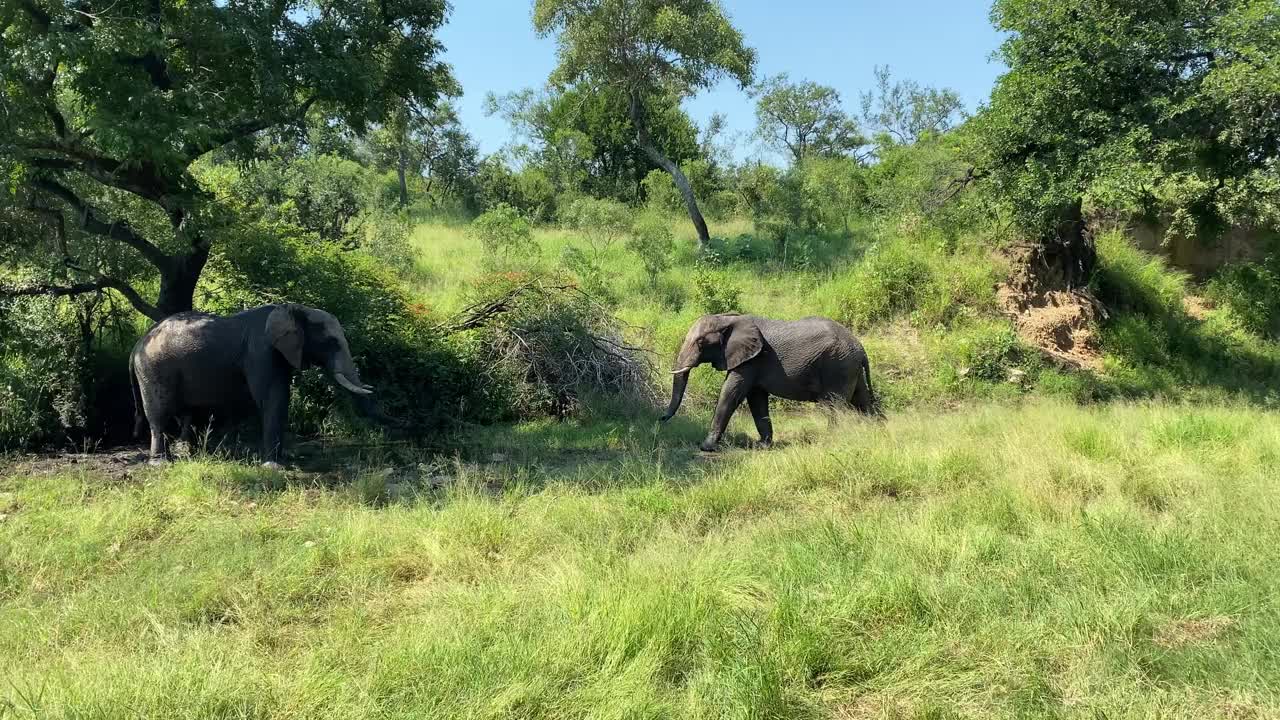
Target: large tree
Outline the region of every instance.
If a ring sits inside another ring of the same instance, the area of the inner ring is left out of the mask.
[[[807,156],[837,157],[851,153],[866,142],[859,130],[858,123],[843,110],[839,93],[833,88],[809,81],[792,82],[786,72],[763,80],[754,92],[758,95],[756,110],[758,136],[772,148],[790,154],[793,163],[800,164]]]
[[[616,87],[593,91],[574,87],[551,91],[520,90],[501,96],[489,95],[486,110],[505,119],[513,129],[525,160],[549,166],[562,165],[566,158],[577,161],[576,174],[582,186],[568,189],[627,202],[638,201],[642,180],[653,170],[661,168],[635,142],[636,132],[628,114],[629,100]],[[698,129],[676,102],[649,106],[647,130],[655,145],[662,148],[665,155],[678,165],[700,155]],[[589,142],[579,144],[571,142],[577,137]]]
[[[877,88],[862,94],[861,99],[864,120],[870,128],[880,133],[887,133],[895,143],[911,145],[930,135],[941,134],[953,128],[964,116],[963,103],[958,93],[952,89],[923,86],[913,80],[893,81],[889,66],[877,66],[874,70]]]
[[[397,174],[399,189],[399,204],[403,207],[410,203],[408,178],[411,174],[425,179],[427,193],[431,192],[439,181],[439,191],[447,194],[455,189],[469,177],[475,174],[478,163],[478,147],[462,125],[456,105],[450,101],[430,110],[406,103],[393,112],[389,121],[370,135],[368,147],[379,171],[394,170]]]
[[[6,258],[23,261],[25,270],[9,273],[3,293],[71,295],[109,288],[119,291],[141,312],[154,319],[192,308],[195,288],[212,249],[220,214],[193,174],[193,165],[207,154],[224,146],[250,152],[256,132],[301,121],[309,113],[326,123],[362,131],[407,102],[430,109],[451,79],[435,34],[445,20],[446,0],[6,0],[0,7],[0,172],[8,181],[0,194],[1,210],[21,225],[0,238]],[[131,279],[129,268],[159,279],[154,302]]]
[[[1261,174],[1275,175],[1280,157],[1280,17],[1275,0],[1087,0],[997,0],[991,13],[997,28],[1009,34],[999,54],[1010,69],[998,82],[989,105],[976,115],[972,134],[979,170],[995,187],[1031,239],[1041,241],[1048,263],[1059,265],[1067,285],[1085,283],[1092,268],[1092,245],[1081,231],[1084,199],[1101,184],[1127,188],[1141,196],[1167,189],[1182,197],[1183,209],[1201,225],[1218,221],[1229,206],[1238,204]]]
[[[558,64],[551,81],[562,87],[578,85],[590,90],[616,89],[627,99],[627,109],[636,137],[636,144],[659,166],[671,174],[680,191],[698,235],[700,248],[709,240],[709,232],[687,178],[674,160],[655,143],[649,131],[653,108],[694,95],[728,76],[745,88],[754,79],[755,51],[745,46],[742,34],[734,28],[720,3],[715,0],[535,0],[534,25],[540,35],[558,34]]]

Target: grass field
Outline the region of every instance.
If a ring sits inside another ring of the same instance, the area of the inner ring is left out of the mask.
[[[778,420],[781,447],[766,452],[735,449],[710,459],[691,452],[702,417],[658,433],[647,424],[532,424],[488,430],[472,440],[484,452],[389,487],[371,470],[339,483],[203,460],[117,477],[71,464],[47,476],[10,468],[0,485],[0,717],[346,718],[606,718],[1275,717],[1280,711],[1280,567],[1274,560],[1280,541],[1280,418],[1243,407],[1116,406],[1092,409],[1038,401],[1020,406],[979,405],[956,413],[902,412],[880,426],[849,417],[833,427],[812,414]]]

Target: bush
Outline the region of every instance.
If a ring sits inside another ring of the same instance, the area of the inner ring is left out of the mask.
[[[84,360],[66,303],[53,297],[16,298],[0,305],[0,446],[0,450],[33,448],[51,441],[61,440],[66,431],[84,427],[86,423],[86,388],[83,382]]]
[[[330,311],[341,321],[363,380],[376,388],[375,401],[386,413],[408,424],[408,431],[419,436],[456,427],[459,422],[489,422],[512,416],[502,396],[476,381],[479,365],[469,349],[439,327],[446,320],[406,296],[395,273],[379,259],[359,253],[351,253],[314,241],[299,228],[257,220],[239,225],[219,246],[220,252],[212,258],[203,284],[211,289],[202,306],[221,315],[269,302],[296,302]],[[320,378],[304,373],[294,394],[291,427],[301,434],[350,433],[360,424],[353,407]]]
[[[1216,305],[1230,312],[1246,330],[1261,337],[1275,338],[1280,335],[1280,256],[1271,255],[1264,262],[1235,264],[1222,268],[1207,284],[1204,294]]]
[[[532,227],[519,211],[505,203],[500,203],[476,218],[472,223],[470,231],[480,242],[485,252],[491,256],[500,256],[506,258],[532,255],[538,249],[532,238]]]
[[[1010,374],[1016,370],[1026,370],[1026,366],[1035,355],[1021,341],[1013,327],[1006,321],[983,321],[958,329],[949,341],[949,350],[954,364],[966,378],[990,382],[1005,382],[1014,377]]]
[[[133,406],[127,378],[127,354],[136,336],[136,328],[127,321],[133,313],[102,293],[71,298],[31,297],[0,300],[0,451],[92,442],[105,438],[114,441],[125,441],[131,436]]]
[[[320,242],[332,243],[344,250],[368,252],[403,274],[413,267],[412,251],[409,245],[410,224],[408,214],[398,206],[395,186],[388,185],[380,175],[354,161],[332,155],[316,154],[295,158],[257,162],[242,170],[226,165],[205,168],[200,180],[214,192],[223,196],[250,217],[260,217],[269,222],[295,226]]]
[[[659,215],[647,214],[636,223],[632,236],[627,243],[627,249],[637,256],[642,265],[651,288],[656,288],[659,276],[671,267],[671,254],[673,249],[674,237],[669,223]]]
[[[625,205],[614,200],[583,197],[573,201],[562,211],[560,219],[570,227],[582,234],[596,255],[606,253],[616,241],[631,230],[632,221],[631,210]]]
[[[618,298],[609,284],[605,273],[594,257],[576,247],[568,246],[562,250],[561,261],[564,268],[576,276],[582,289],[601,302],[610,306],[616,305]]]
[[[481,164],[476,178],[478,202],[482,210],[488,210],[504,204],[516,208],[526,217],[536,222],[546,223],[554,220],[556,207],[556,190],[554,185],[543,171],[535,167],[527,167],[518,172],[511,170],[500,156],[487,157]]]
[[[740,312],[741,289],[731,281],[725,273],[718,271],[703,263],[696,268],[693,279],[695,291],[695,298],[700,308],[706,313],[713,314]]]
[[[918,251],[913,251],[902,242],[884,245],[869,253],[864,259],[841,284],[836,302],[836,320],[855,328],[866,328],[916,310],[922,299],[935,290],[935,276],[929,264]]]

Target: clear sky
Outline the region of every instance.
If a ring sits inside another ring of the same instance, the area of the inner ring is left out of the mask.
[[[724,0],[733,21],[758,54],[758,77],[787,71],[793,79],[809,79],[838,89],[849,112],[858,113],[860,93],[872,86],[874,65],[889,64],[895,78],[957,89],[970,111],[986,98],[1003,67],[991,58],[1001,39],[989,23],[989,0]],[[462,120],[486,153],[497,150],[511,136],[502,119],[485,117],[481,106],[488,91],[500,94],[526,87],[542,87],[555,64],[555,40],[536,38],[531,22],[532,0],[455,0],[449,22],[441,34],[448,60],[465,91],[460,103]],[[688,102],[685,106],[700,126],[713,111],[727,114],[730,132],[741,136],[739,155],[750,152],[748,135],[754,126],[754,102],[734,85],[727,83]]]

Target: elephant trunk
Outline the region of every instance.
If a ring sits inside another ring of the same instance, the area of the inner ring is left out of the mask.
[[[373,393],[372,387],[364,384],[361,380],[349,351],[345,347],[332,356],[330,371],[333,380],[344,389],[356,396],[367,396]]]
[[[667,412],[662,418],[663,423],[670,420],[676,413],[682,403],[690,373],[688,369],[683,370],[685,371],[673,374],[673,380],[672,397]]]

